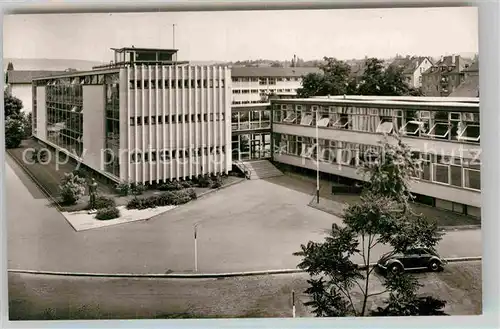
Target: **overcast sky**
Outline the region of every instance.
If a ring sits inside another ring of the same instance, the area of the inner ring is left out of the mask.
[[[172,24],[176,24],[176,46],[179,50],[179,60],[239,60],[264,58],[284,60],[292,58],[294,54],[303,59],[318,59],[328,55],[341,59],[371,57],[391,57],[397,53],[436,56],[457,53],[478,52],[478,8],[459,8],[369,9],[290,11],[193,12],[156,13],[23,15],[4,16],[4,58],[32,58],[77,59],[107,61],[112,59],[111,47],[123,47],[127,46],[165,48],[172,48]]]

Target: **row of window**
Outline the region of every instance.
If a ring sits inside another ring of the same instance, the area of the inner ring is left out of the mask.
[[[376,163],[381,151],[381,147],[362,144],[352,143],[329,140],[319,139],[319,146],[313,138],[292,135],[278,134],[274,133],[273,138],[274,152],[277,154],[284,154],[314,159],[318,158],[317,154],[319,154],[319,160],[329,163],[357,167],[365,162]],[[452,186],[476,190],[480,190],[480,160],[455,157],[450,157],[433,154],[428,154],[417,152],[413,152],[414,158],[419,159],[420,165],[420,169],[418,173],[414,173],[414,177],[419,179]]]
[[[218,80],[220,79],[167,79],[165,80],[129,80],[129,89],[165,89],[198,88],[225,88],[225,79]]]
[[[265,83],[269,82],[269,84],[272,84],[278,82],[280,82],[301,81],[301,78],[297,77],[281,77],[275,78],[255,77],[233,77],[231,82],[258,82]]]
[[[167,162],[172,160],[185,159],[189,159],[194,160],[193,158],[212,155],[212,156],[219,155],[225,155],[225,146],[213,146],[209,147],[182,149],[167,150],[169,149],[159,150],[151,150],[142,152],[140,151],[135,151],[130,154],[130,160],[132,163],[155,162]]]
[[[225,113],[205,113],[203,114],[186,114],[158,116],[142,116],[130,117],[129,121],[131,126],[137,126],[153,124],[159,124],[182,123],[209,122],[210,121],[225,121]]]
[[[265,104],[268,102],[264,100],[254,100],[250,101],[248,100],[246,101],[232,101],[233,106],[234,105],[251,104]]]
[[[294,89],[268,89],[270,90],[265,89],[261,90],[257,89],[233,89],[232,92],[234,94],[257,94],[260,92],[268,92],[272,93],[277,92],[292,92],[296,90]]]
[[[273,122],[310,126],[327,127],[357,131],[388,134],[396,132],[409,136],[449,140],[456,140],[476,143],[480,143],[480,136],[479,113],[465,113],[442,111],[422,111],[386,109],[375,109],[340,107],[319,108],[318,106],[306,107],[299,105],[294,109],[287,105],[278,106],[273,112]]]
[[[38,80],[34,80],[34,84],[38,86],[68,86],[95,85],[118,83],[119,77],[119,73],[113,73],[109,74],[96,74],[83,76],[69,77],[50,79]]]

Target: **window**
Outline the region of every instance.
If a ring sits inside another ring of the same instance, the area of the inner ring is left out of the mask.
[[[408,121],[400,130],[401,133],[405,135],[409,135],[414,136],[418,135],[418,132],[423,129],[424,124],[423,122],[411,120],[412,121]]]
[[[458,139],[461,140],[468,141],[479,142],[480,138],[480,127],[481,126],[472,124],[470,125],[465,125],[465,126],[462,131],[459,132]]]
[[[142,124],[142,117],[138,117],[136,118],[137,120],[137,126],[143,125]]]
[[[455,158],[451,160],[450,169],[450,184],[454,186],[461,187],[462,187],[462,174],[461,159],[459,158]]]
[[[163,117],[162,116],[158,116],[157,118],[157,122],[158,124],[162,124],[162,121]]]
[[[301,118],[300,125],[306,125],[308,126],[312,124],[313,120],[313,116],[309,114],[303,114]]]
[[[394,125],[392,121],[392,118],[382,118],[380,123],[376,130],[377,133],[389,134],[393,131]]]
[[[147,117],[144,117],[144,125],[148,125],[149,123],[149,117],[145,116]]]
[[[319,120],[318,119],[317,126],[320,127],[326,127],[328,126],[330,122],[330,118],[327,116],[328,117],[324,117]]]
[[[464,187],[477,190],[480,190],[480,171],[476,169],[467,168],[463,168],[464,186]]]
[[[442,183],[449,184],[449,166],[444,164],[434,163],[433,166],[433,181],[436,182]]]
[[[348,115],[344,114],[340,114],[340,118],[332,125],[332,127],[339,128],[343,128],[347,129],[350,122]]]
[[[430,130],[428,134],[426,134],[427,136],[432,137],[446,139],[448,136],[450,132],[451,128],[449,124],[447,123],[442,122],[438,122],[434,124],[434,125]]]
[[[151,118],[151,123],[152,125],[156,124],[156,118],[157,117],[153,116]]]
[[[287,111],[287,115],[285,119],[284,118],[283,122],[290,123],[294,123],[296,119],[296,115],[294,111]]]

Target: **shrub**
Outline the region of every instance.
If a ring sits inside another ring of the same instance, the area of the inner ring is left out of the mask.
[[[134,195],[139,195],[143,194],[143,193],[146,189],[146,187],[141,183],[134,183],[130,184],[130,192]]]
[[[187,195],[189,196],[191,200],[193,200],[197,199],[197,195],[194,189],[193,188],[189,188],[191,189],[186,190]]]
[[[80,168],[76,168],[71,172],[76,176],[84,178],[87,177],[87,172]]]
[[[216,175],[218,176],[212,177],[212,181],[211,188],[214,189],[222,187],[223,183],[222,178],[220,175]]]
[[[61,196],[63,203],[68,204],[75,204],[85,193],[85,179],[77,176],[72,173],[65,173],[65,177],[63,178],[59,187],[61,191]]]
[[[143,198],[139,198],[135,197],[127,203],[127,209],[136,209],[140,210],[150,208],[172,205],[179,205],[184,204],[194,199],[197,197],[194,189],[186,189],[188,190],[174,191],[169,191],[165,192],[160,195],[154,195],[149,197]]]
[[[170,181],[160,185],[158,188],[161,191],[174,191],[181,190],[184,188],[182,184],[178,181],[174,180],[175,181]]]
[[[131,185],[127,182],[122,182],[118,184],[117,184],[115,188],[117,192],[120,196],[128,196],[131,192]]]
[[[102,196],[97,196],[95,202],[95,209],[102,209],[114,207],[116,206],[116,203],[114,199],[108,197]]]
[[[109,220],[114,219],[120,217],[120,210],[113,206],[109,207],[103,208],[99,210],[98,211],[95,217],[99,220]]]
[[[13,118],[7,118],[5,122],[5,147],[9,149],[19,147],[24,137],[24,130],[23,123],[21,120]]]
[[[206,188],[211,186],[212,185],[212,181],[209,176],[205,176],[207,175],[199,177],[198,182],[198,186],[201,188]]]
[[[183,181],[180,183],[183,188],[188,188],[192,187],[193,184],[189,181],[185,180],[187,181]]]

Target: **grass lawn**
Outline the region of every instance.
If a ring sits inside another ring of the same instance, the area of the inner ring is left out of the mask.
[[[24,275],[10,273],[9,278],[9,310],[11,320],[74,319],[136,319],[159,318],[220,318],[291,317],[291,291],[296,291],[296,314],[300,317],[313,317],[303,304],[309,297],[303,293],[307,286],[307,274],[257,276],[220,279],[185,280],[177,279],[120,279],[98,278],[76,278]],[[422,273],[416,274],[424,285],[421,289],[422,294],[435,296],[447,301],[445,311],[451,315],[474,315],[481,314],[481,262],[468,262],[466,263],[451,263],[442,273]],[[373,292],[382,287],[380,279],[375,277],[371,281]],[[375,303],[379,303],[385,297],[379,296],[369,304],[369,308],[373,308]],[[359,301],[359,294],[352,297]]]

